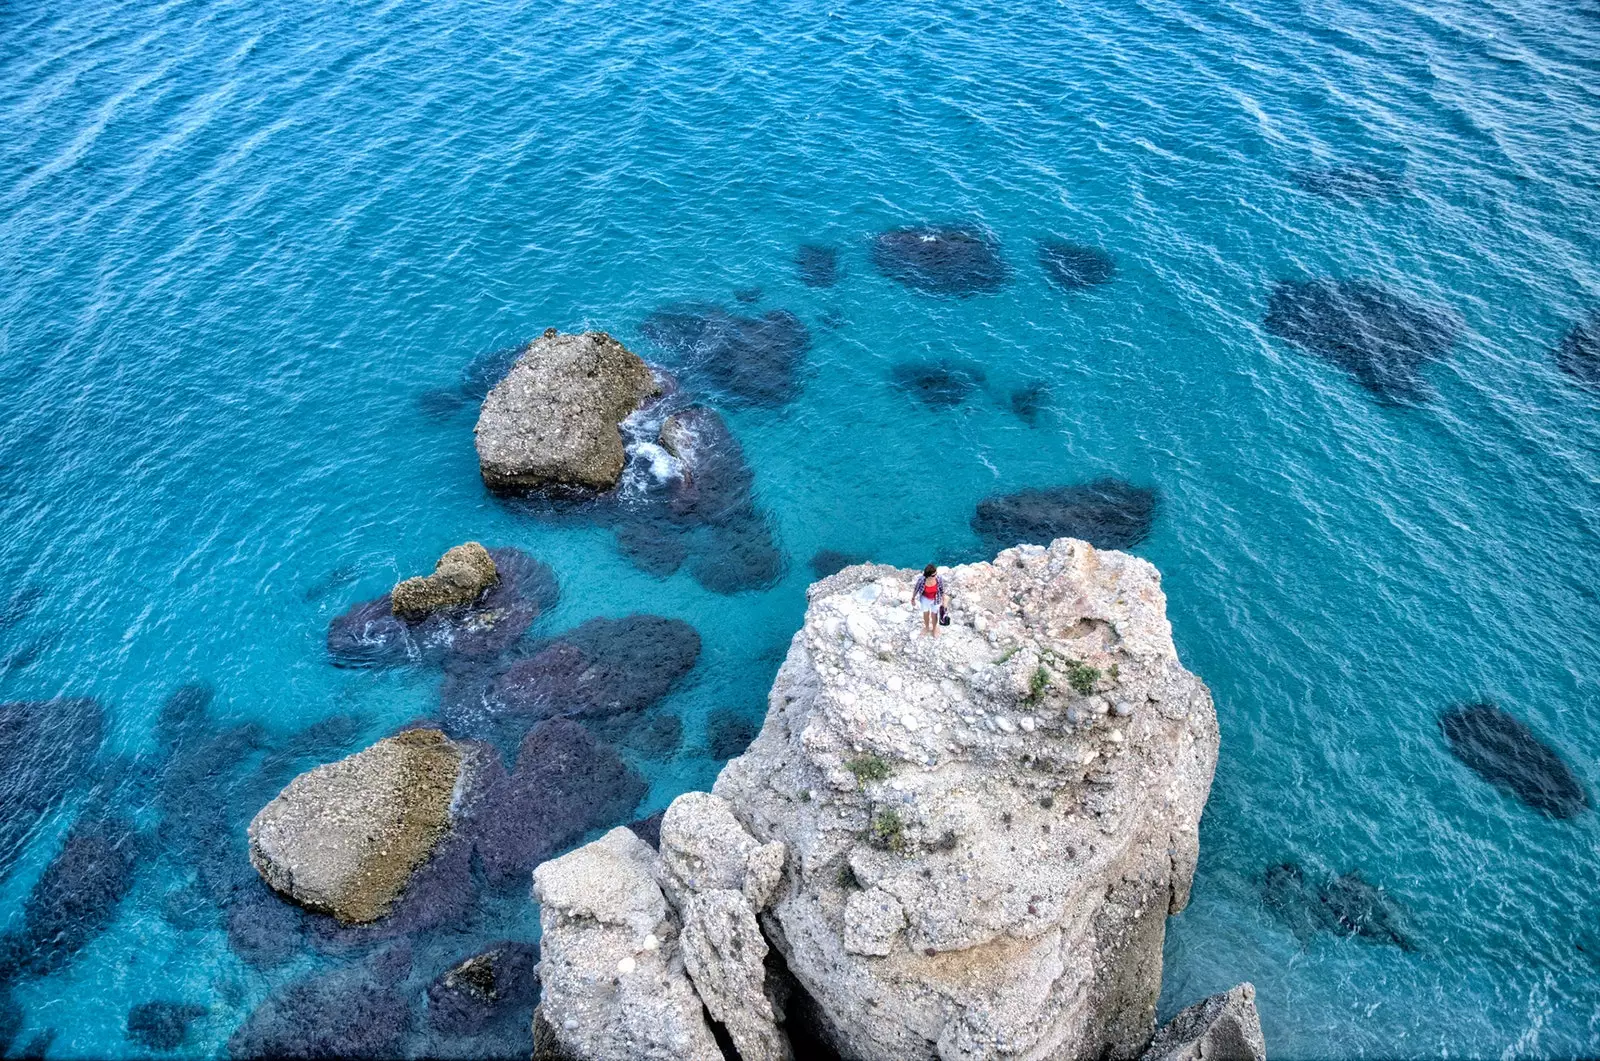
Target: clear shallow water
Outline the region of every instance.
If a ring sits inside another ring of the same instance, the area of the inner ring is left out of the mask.
[[[436,709],[436,672],[342,672],[326,661],[326,622],[466,538],[521,547],[555,567],[565,596],[536,632],[642,609],[689,620],[704,638],[700,664],[663,706],[685,719],[685,745],[670,763],[650,763],[646,812],[715,777],[703,722],[718,707],[755,714],[798,620],[812,553],[831,547],[906,565],[976,554],[972,506],[989,492],[1115,475],[1162,491],[1155,529],[1138,550],[1163,569],[1179,651],[1214,688],[1224,739],[1192,907],[1170,923],[1163,1011],[1250,978],[1275,1056],[1570,1056],[1600,1051],[1600,818],[1551,821],[1493,790],[1446,753],[1436,713],[1464,697],[1492,696],[1562,751],[1592,793],[1600,786],[1596,600],[1600,397],[1555,371],[1553,348],[1600,296],[1600,9],[1593,4],[912,5],[686,4],[635,10],[559,4],[0,3],[0,520],[4,597],[20,602],[0,634],[4,699],[92,694],[107,707],[109,753],[152,753],[154,715],[179,682],[212,682],[219,715],[259,722],[276,742],[318,719],[355,712],[365,722],[348,750]],[[554,327],[606,329],[652,357],[639,325],[660,306],[751,288],[810,328],[804,391],[787,408],[727,408],[790,562],[775,589],[729,597],[634,570],[603,528],[529,520],[486,497],[476,471],[469,410],[441,420],[418,405],[478,355]],[[144,858],[112,924],[59,972],[15,986],[26,1039],[53,1028],[52,1056],[124,1056],[127,1008],[153,997],[209,1004],[183,1052],[213,1054],[255,1004],[291,975],[346,959],[310,954],[265,974],[234,957],[219,927],[176,928],[162,901],[188,871],[158,847]],[[1383,406],[1339,369],[1267,333],[1260,324],[1274,280],[1319,276],[1366,279],[1456,314],[1460,334],[1420,406]],[[1262,871],[1289,860],[1318,873],[1359,869],[1408,908],[1416,952],[1323,934],[1300,941],[1260,903]],[[998,238],[1013,275],[1002,291],[961,300],[920,295],[874,272],[867,243],[882,228],[945,220],[983,225]],[[888,383],[892,365],[932,357],[978,362],[985,387],[955,409],[927,410]],[[535,911],[512,898],[494,901],[456,938],[418,949],[412,988],[489,940],[533,935]],[[1070,294],[1046,282],[1035,242],[1051,234],[1113,251],[1115,282]],[[1399,193],[1353,203],[1304,191],[1297,170],[1343,163],[1404,173]],[[0,893],[11,927],[78,807],[70,802],[41,825]],[[800,243],[837,245],[843,277],[832,289],[799,284],[792,261]],[[1009,392],[1041,379],[1052,397],[1033,428],[1010,412]],[[155,806],[131,806],[140,826],[158,826]]]

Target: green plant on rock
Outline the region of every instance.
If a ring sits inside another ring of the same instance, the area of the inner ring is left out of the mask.
[[[906,846],[905,825],[898,811],[893,808],[884,808],[874,813],[869,830],[869,840],[874,847],[899,853],[904,851]]]
[[[1096,685],[1102,676],[1100,669],[1078,660],[1067,660],[1063,667],[1069,685],[1080,695],[1088,695],[1094,692]]]
[[[889,762],[874,752],[844,762],[844,767],[855,776],[860,784],[881,781],[887,778],[891,771]]]
[[[1029,690],[1025,698],[1028,703],[1037,703],[1043,696],[1050,683],[1050,673],[1041,663],[1031,675],[1029,681]]]

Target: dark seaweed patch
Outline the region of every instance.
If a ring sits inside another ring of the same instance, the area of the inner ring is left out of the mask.
[[[12,866],[39,822],[71,791],[85,783],[103,737],[103,713],[98,702],[87,698],[64,698],[45,701],[25,701],[0,704],[0,761],[4,766],[0,778],[0,881],[9,875]]]
[[[1150,533],[1158,503],[1157,491],[1112,478],[1102,478],[1086,484],[1027,489],[981,500],[971,523],[974,530],[993,545],[1001,548],[1020,543],[1047,544],[1060,536],[1084,539],[1098,548],[1125,549],[1141,543]]]
[[[1395,945],[1408,952],[1417,949],[1410,938],[1404,913],[1396,902],[1381,888],[1371,884],[1357,871],[1315,882],[1309,880],[1301,867],[1291,862],[1268,868],[1261,886],[1261,896],[1264,905],[1290,927],[1299,940],[1308,941],[1317,931],[1329,931],[1341,936],[1357,936]]]
[[[734,299],[741,304],[755,304],[761,300],[763,293],[762,287],[757,286],[734,290]]]
[[[927,225],[884,231],[874,238],[870,252],[872,264],[883,275],[908,287],[928,294],[967,297],[999,290],[1010,280],[1010,270],[994,237],[978,227],[969,225]]]
[[[579,720],[600,740],[632,752],[645,759],[660,761],[671,757],[682,745],[683,727],[681,719],[671,712],[659,710],[614,715],[585,717]]]
[[[1011,411],[1020,419],[1031,427],[1036,426],[1039,415],[1048,404],[1050,399],[1050,387],[1041,381],[1032,381],[1012,391],[1009,398]]]
[[[798,396],[805,356],[812,342],[809,331],[800,319],[786,310],[772,310],[758,317],[732,314],[714,305],[690,304],[661,310],[648,316],[639,329],[648,340],[673,355],[680,369],[733,402],[762,406],[782,406]]]
[[[986,378],[983,368],[975,364],[947,359],[926,361],[906,362],[891,367],[890,379],[895,386],[931,409],[945,410],[957,407],[982,386]]]
[[[190,1025],[209,1014],[208,1006],[164,1000],[139,1003],[130,1009],[126,1022],[126,1036],[129,1041],[149,1049],[164,1051],[176,1050],[186,1042]]]
[[[61,848],[33,888],[23,907],[23,927],[4,940],[0,969],[26,975],[48,975],[64,967],[110,924],[122,899],[131,888],[142,842],[131,821],[119,815],[91,815],[72,826]]]
[[[712,710],[708,719],[707,730],[708,749],[713,760],[725,761],[743,753],[760,731],[760,722],[741,712],[726,707]]]
[[[228,1054],[235,1059],[276,1058],[348,1058],[381,1059],[403,1056],[403,1045],[413,1026],[412,1006],[401,986],[410,969],[410,947],[402,944],[364,963],[306,975],[277,989],[263,1001],[229,1039]]]
[[[1301,167],[1291,171],[1290,180],[1301,190],[1330,200],[1353,204],[1377,200],[1392,200],[1401,196],[1406,188],[1404,174],[1370,165],[1349,165],[1315,166]]]
[[[838,252],[836,248],[823,245],[807,244],[799,246],[795,255],[795,265],[798,278],[806,286],[816,288],[830,288],[839,280]]]
[[[1555,819],[1571,819],[1590,807],[1589,797],[1579,780],[1558,754],[1520,721],[1490,702],[1478,702],[1451,708],[1440,715],[1440,726],[1452,754],[1490,784]]]
[[[1460,326],[1450,312],[1411,301],[1368,281],[1319,279],[1308,281],[1278,281],[1270,294],[1263,324],[1267,331],[1335,364],[1350,374],[1360,385],[1387,401],[1416,401],[1428,396],[1420,370],[1428,362],[1442,358],[1454,343]]]
[[[1041,241],[1038,248],[1038,259],[1048,278],[1061,287],[1068,289],[1080,289],[1109,283],[1116,275],[1116,262],[1112,255],[1100,248],[1072,243],[1056,238],[1048,238]]]
[[[867,562],[868,558],[857,554],[828,549],[823,549],[816,552],[810,560],[810,567],[816,579],[826,578],[848,567]]]
[[[1590,386],[1600,386],[1600,310],[1596,310],[1574,325],[1565,335],[1556,350],[1555,357],[1558,368],[1578,382]]]

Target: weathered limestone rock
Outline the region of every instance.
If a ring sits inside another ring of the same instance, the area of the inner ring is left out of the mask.
[[[686,974],[678,940],[678,923],[654,877],[655,852],[627,828],[617,828],[596,841],[536,868],[533,889],[541,905],[542,999],[535,1018],[536,1056],[610,1061],[721,1061],[721,1054],[705,1018],[703,1006]]]
[[[1266,1049],[1255,1000],[1255,988],[1247,981],[1226,992],[1212,996],[1184,1009],[1158,1031],[1141,1061],[1266,1061]]]
[[[742,1061],[785,1061],[790,1055],[787,1040],[778,1029],[774,1009],[765,991],[767,945],[750,904],[738,890],[714,889],[694,893],[688,900],[682,935],[682,947],[685,964],[696,991],[713,1018],[724,1025]]]
[[[626,457],[618,425],[659,388],[647,364],[606,333],[559,334],[551,328],[523,351],[509,373],[492,389],[482,407],[475,432],[482,476],[488,488],[499,491],[602,492],[618,484]]]
[[[470,541],[447,551],[437,562],[434,574],[406,579],[396,584],[391,593],[392,614],[411,620],[421,619],[441,608],[472,603],[499,578],[494,561],[486,549],[478,542]]]
[[[450,828],[453,802],[468,759],[463,748],[435,729],[416,729],[387,738],[358,753],[299,775],[255,816],[248,829],[251,861],[268,885],[299,904],[349,924],[370,922],[384,915]]]
[[[782,843],[761,844],[745,830],[734,816],[726,800],[707,792],[687,792],[674,800],[665,813],[660,828],[661,884],[676,908],[683,911],[689,893],[725,888],[744,893],[754,912],[764,910],[780,876],[785,856]]]
[[[713,787],[755,842],[782,842],[789,856],[762,924],[845,1054],[868,1061],[1138,1057],[1153,1031],[1166,917],[1186,904],[1198,849],[1197,828],[1216,761],[1218,730],[1209,692],[1176,658],[1157,570],[1139,558],[1063,538],[1051,545],[1008,548],[993,561],[945,570],[954,621],[936,640],[922,637],[909,594],[915,573],[878,565],[849,568],[811,587],[807,617],[772,688],[765,728],[744,755],[727,764]],[[662,833],[663,863],[668,856],[670,811]]]

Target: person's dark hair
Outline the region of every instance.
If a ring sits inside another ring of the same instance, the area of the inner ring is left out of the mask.
[[[937,566],[933,564],[929,564],[924,569],[923,575],[929,578],[935,576],[937,572]]]

